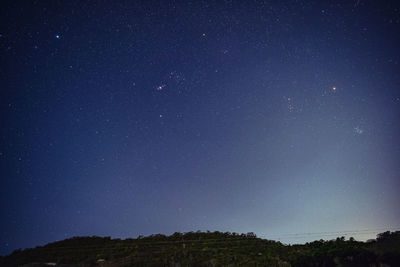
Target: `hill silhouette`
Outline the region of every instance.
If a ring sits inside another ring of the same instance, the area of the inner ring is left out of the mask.
[[[107,237],[75,237],[30,249],[17,250],[6,256],[0,258],[0,266],[103,266],[400,266],[400,231],[379,233],[377,239],[367,242],[360,242],[351,238],[347,241],[343,236],[329,241],[320,240],[300,245],[286,245],[279,242],[259,238],[253,233],[242,234],[217,232],[199,232],[175,233],[169,236],[158,234],[145,237],[129,238],[124,240]]]

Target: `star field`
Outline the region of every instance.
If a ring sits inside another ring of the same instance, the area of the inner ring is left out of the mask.
[[[400,72],[400,4],[394,1],[203,1],[33,1],[29,3],[6,1],[0,11],[0,102],[1,114],[0,141],[0,227],[0,254],[4,255],[18,248],[32,247],[74,236],[94,235],[124,238],[150,234],[212,230],[255,233],[259,236],[293,243],[328,237],[316,236],[295,239],[283,234],[384,228],[388,230],[400,227],[399,193],[400,174]],[[354,238],[362,240],[373,238],[374,234],[360,234]]]

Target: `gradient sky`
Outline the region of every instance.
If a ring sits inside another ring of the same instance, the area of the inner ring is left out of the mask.
[[[93,235],[125,238],[158,233],[166,234],[199,230],[253,232],[262,237],[291,242],[328,238],[323,232],[391,230],[400,227],[400,125],[400,1],[130,1],[3,1],[0,5],[0,168],[0,255],[18,248],[32,247],[74,236]],[[375,233],[351,234],[360,239],[374,237]]]

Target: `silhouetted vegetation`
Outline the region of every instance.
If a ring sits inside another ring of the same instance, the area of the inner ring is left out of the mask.
[[[31,249],[17,250],[5,257],[0,257],[0,266],[47,266],[51,263],[60,266],[400,266],[400,231],[395,232],[385,232],[378,235],[376,240],[368,242],[359,242],[351,238],[347,240],[343,237],[328,241],[321,240],[301,245],[285,245],[279,242],[257,238],[253,233],[244,234],[215,232],[199,232],[177,233],[167,236],[161,234],[122,240],[108,237],[75,237]]]

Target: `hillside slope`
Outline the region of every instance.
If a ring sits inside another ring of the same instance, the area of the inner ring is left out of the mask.
[[[346,241],[343,237],[328,241],[316,241],[302,245],[285,245],[279,242],[257,238],[253,233],[242,234],[215,232],[191,232],[187,233],[176,233],[170,236],[158,235],[121,240],[108,237],[76,237],[48,244],[44,246],[31,249],[17,250],[7,256],[0,258],[0,266],[121,266],[400,266],[400,232],[386,232],[378,235],[377,240],[372,242],[358,242],[353,239]]]

